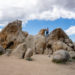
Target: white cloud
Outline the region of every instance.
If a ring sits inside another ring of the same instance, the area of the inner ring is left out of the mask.
[[[71,18],[75,19],[75,0],[62,0],[64,1],[60,0],[0,0],[0,24],[5,24],[9,22],[14,20],[19,19],[23,20],[23,22],[25,22],[29,20],[39,19],[40,21],[40,19],[43,20],[55,20],[59,18],[66,18],[71,19]]]
[[[59,18],[66,18],[71,19],[71,18],[75,19],[75,13],[70,11],[67,11],[63,9],[58,10],[60,9],[57,8],[55,8],[51,11],[48,10],[48,11],[41,12],[43,13],[31,14],[29,17],[29,19],[38,19],[43,20],[41,19],[46,20],[55,20]]]
[[[75,35],[75,26],[72,26],[66,30],[64,31],[69,35]]]

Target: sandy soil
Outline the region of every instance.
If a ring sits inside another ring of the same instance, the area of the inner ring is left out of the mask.
[[[12,57],[0,56],[0,75],[75,75],[75,62],[72,62],[65,64],[60,65],[62,64],[55,64],[51,62],[50,58],[46,55],[35,55],[31,58],[35,59],[32,61],[27,61],[23,59],[19,59]]]

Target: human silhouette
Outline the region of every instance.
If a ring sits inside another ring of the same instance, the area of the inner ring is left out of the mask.
[[[49,29],[47,27],[46,34],[47,38],[49,34]]]

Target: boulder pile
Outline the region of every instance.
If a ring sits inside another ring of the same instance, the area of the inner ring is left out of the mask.
[[[58,28],[54,30],[49,34],[46,35],[46,31],[48,34],[48,29],[41,29],[39,33],[37,35],[33,36],[34,35],[30,35],[26,32],[23,32],[22,29],[22,21],[18,20],[13,22],[12,22],[7,25],[0,33],[0,54],[6,53],[6,55],[15,56],[19,58],[21,58],[25,59],[30,60],[31,56],[33,56],[33,54],[48,54],[50,56],[52,53],[53,57],[53,61],[59,62],[68,61],[70,57],[73,58],[75,58],[75,43],[72,42],[72,41],[64,31],[60,28]]]
[[[68,36],[61,28],[58,28],[52,31],[47,39],[47,48],[53,49],[51,50],[54,52],[58,50],[63,49],[69,51],[74,51],[75,50],[74,45],[72,41]]]

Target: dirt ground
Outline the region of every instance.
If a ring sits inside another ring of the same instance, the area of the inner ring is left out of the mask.
[[[13,57],[1,56],[0,57],[0,75],[75,75],[75,62],[70,62],[66,64],[55,64],[51,62],[50,58],[46,55],[35,55],[31,58],[33,58],[33,61],[27,61],[23,59],[18,59]]]

